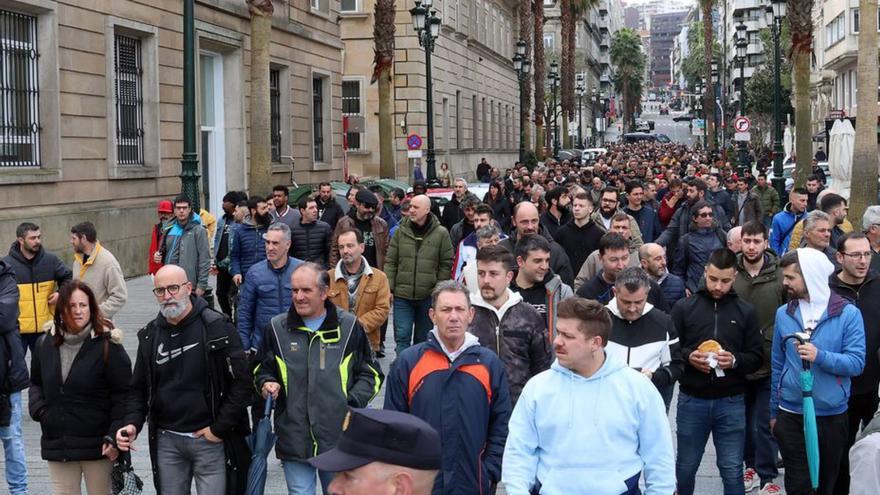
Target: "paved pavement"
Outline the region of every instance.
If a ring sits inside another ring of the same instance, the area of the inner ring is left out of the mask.
[[[129,303],[116,315],[115,324],[125,332],[124,344],[133,360],[137,345],[136,332],[157,314],[158,308],[150,291],[151,285],[149,276],[128,280]],[[51,486],[46,462],[41,459],[39,450],[40,430],[39,426],[25,414],[23,421],[23,433],[26,450],[31,494],[51,494]],[[696,493],[700,495],[712,495],[724,492],[714,465],[715,460],[714,449],[710,439],[696,482]],[[152,484],[148,450],[146,438],[139,438],[135,444],[138,449],[133,455],[134,469],[145,482],[145,494],[155,493]],[[282,494],[287,493],[280,462],[271,457],[269,464],[269,471],[266,494]],[[393,333],[388,331],[386,347],[392,350],[387,357],[380,360],[383,368],[386,372],[393,358]],[[384,386],[371,406],[381,408],[384,398]],[[674,401],[669,418],[675,418]],[[27,401],[25,396],[25,412],[27,409]],[[4,467],[0,458],[0,470]],[[674,421],[670,421],[674,430]]]

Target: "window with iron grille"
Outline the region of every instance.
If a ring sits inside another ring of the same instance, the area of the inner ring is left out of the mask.
[[[323,111],[323,95],[324,79],[320,77],[314,77],[312,82],[313,92],[313,150],[315,162],[324,162],[324,135],[323,128],[324,124]]]
[[[0,167],[40,167],[40,137],[38,71],[37,18],[14,12],[0,10]]]
[[[342,82],[342,112],[344,116],[358,116],[362,115],[361,100],[361,87],[360,80],[346,80]],[[347,132],[346,136],[347,150],[361,150],[361,133],[357,132]]]
[[[271,161],[276,162],[281,162],[281,125],[280,88],[280,71],[272,69],[270,72],[270,123],[271,145]]]
[[[144,165],[144,130],[142,80],[143,75],[142,68],[141,39],[119,34],[115,34],[114,60],[116,108],[116,132],[117,162],[121,165]]]

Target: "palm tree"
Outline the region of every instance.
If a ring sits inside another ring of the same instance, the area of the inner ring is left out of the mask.
[[[534,102],[535,122],[535,150],[538,160],[544,160],[544,139],[545,135],[543,122],[545,92],[544,88],[546,73],[543,35],[544,13],[542,0],[534,0],[532,4],[534,10],[534,14],[533,18],[534,22],[533,43],[534,51],[533,66],[535,94]]]
[[[571,148],[571,138],[568,131],[568,124],[573,116],[574,84],[574,35],[576,27],[572,9],[572,0],[560,0],[561,48],[560,86],[561,118],[561,131],[564,148]],[[553,109],[554,113],[558,109]]]
[[[623,132],[629,132],[632,121],[632,116],[636,106],[640,99],[643,86],[643,79],[646,60],[646,56],[642,49],[641,39],[637,32],[631,29],[626,28],[616,31],[611,41],[610,54],[611,63],[614,67],[614,80],[616,92],[623,96]]]
[[[531,0],[520,0],[519,7],[519,19],[520,23],[519,30],[519,39],[526,42],[526,51],[525,58],[529,59],[532,51],[529,43],[532,19],[531,4]],[[527,80],[522,85],[522,97],[521,101],[522,109],[525,114],[522,124],[524,127],[523,131],[524,135],[525,148],[528,148],[531,141],[531,127],[528,123],[528,119],[531,99],[531,85]]]
[[[272,187],[271,157],[270,88],[269,76],[270,72],[269,56],[271,36],[271,25],[274,8],[271,0],[248,0],[247,2],[251,18],[251,63],[250,138],[249,190],[258,194],[266,194]]]
[[[712,80],[711,67],[713,60],[713,50],[710,48],[714,46],[713,18],[712,12],[715,0],[699,0],[702,15],[703,27],[703,38],[704,46],[705,66],[704,70],[706,83],[703,105],[706,113],[707,136],[714,136],[715,121],[714,117],[715,103],[715,88]],[[717,143],[711,140],[711,149],[716,149]]]
[[[394,159],[394,132],[392,92],[392,70],[395,42],[395,0],[376,0],[374,10],[374,70],[371,80],[371,84],[378,82],[379,116],[379,136],[380,176],[386,178],[393,178],[396,174]]]
[[[878,115],[876,93],[872,91],[860,91],[857,96],[858,122],[855,135],[850,202],[850,221],[855,225],[860,225],[863,213],[867,207],[876,201],[878,190],[878,153],[875,123]],[[873,29],[860,29],[858,59],[858,88],[878,88],[877,61],[878,57],[877,38],[877,31]],[[877,18],[878,3],[874,0],[859,0],[860,18],[868,20]],[[797,158],[800,160],[800,151]]]
[[[812,34],[813,28],[812,15],[814,0],[787,0],[787,17],[790,23],[791,39],[791,57],[795,107],[795,125],[796,129],[795,148],[797,161],[796,170],[795,187],[803,186],[811,172],[812,145],[811,140],[811,109],[810,84],[810,70],[812,51]],[[872,105],[876,105],[876,95],[874,95],[875,101]],[[876,69],[876,58],[874,64]]]

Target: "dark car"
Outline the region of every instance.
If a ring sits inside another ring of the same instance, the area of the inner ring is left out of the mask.
[[[558,156],[558,161],[563,161],[567,160],[572,163],[580,163],[581,161],[582,151],[575,149],[565,149],[559,151]]]
[[[675,122],[690,121],[693,119],[693,115],[689,113],[684,114],[675,116],[672,120]]]
[[[644,132],[632,132],[623,135],[623,141],[626,143],[633,143],[643,141],[659,141],[656,135]]]

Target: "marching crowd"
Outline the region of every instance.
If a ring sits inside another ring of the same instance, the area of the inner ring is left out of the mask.
[[[28,415],[41,426],[40,453],[48,465],[54,494],[79,493],[83,479],[89,494],[107,494],[114,462],[121,453],[148,445],[156,490],[163,495],[187,494],[194,482],[199,493],[244,494],[252,451],[247,439],[267,400],[274,404],[275,455],[280,459],[289,493],[374,494],[486,494],[502,485],[508,494],[690,494],[711,433],[724,494],[812,494],[810,446],[804,435],[803,370],[810,370],[818,440],[818,494],[880,494],[880,397],[880,206],[869,207],[856,227],[847,220],[847,199],[824,188],[821,170],[782,199],[766,178],[766,161],[742,173],[720,156],[676,144],[615,144],[588,166],[550,160],[532,170],[518,163],[505,171],[481,161],[476,176],[490,185],[483,199],[473,195],[464,179],[452,179],[453,198],[440,210],[419,181],[410,193],[351,184],[344,211],[327,182],[291,207],[287,186],[277,186],[265,197],[231,191],[224,196],[220,216],[196,210],[185,196],[159,202],[147,260],[160,313],[138,332],[133,364],[112,319],[128,300],[122,268],[88,221],[69,229],[75,260],[70,268],[43,247],[38,224],[22,223],[0,270],[0,425],[9,493],[29,492],[22,433],[22,393],[28,392]],[[395,346],[393,365],[383,370],[377,358],[384,356],[389,317]],[[384,385],[384,410],[368,409]]]

